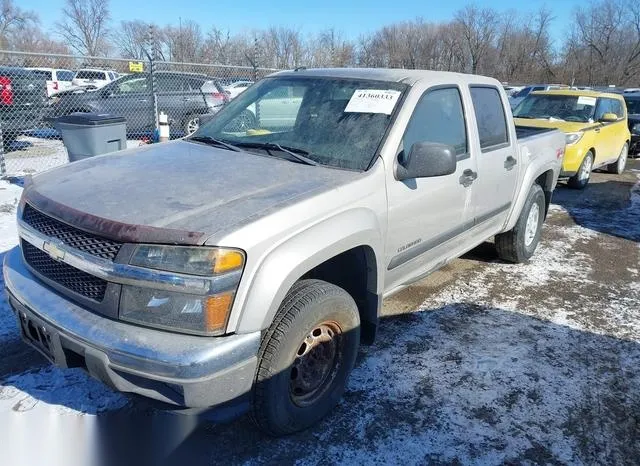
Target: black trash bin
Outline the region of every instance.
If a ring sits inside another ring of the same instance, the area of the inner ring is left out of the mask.
[[[89,113],[81,113],[77,112],[53,120],[55,128],[59,131],[68,153],[69,161],[72,162],[94,156],[121,150],[127,148],[126,129],[126,118],[109,114]]]

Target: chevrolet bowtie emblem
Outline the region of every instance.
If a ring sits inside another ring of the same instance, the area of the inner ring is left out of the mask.
[[[60,260],[64,259],[65,255],[64,251],[54,244],[49,242],[44,242],[43,247],[44,251],[47,252],[50,257],[55,260]]]

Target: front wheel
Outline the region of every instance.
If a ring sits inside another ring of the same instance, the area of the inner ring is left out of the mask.
[[[517,222],[513,229],[507,232],[496,235],[495,240],[495,244],[498,255],[502,260],[515,263],[521,263],[527,261],[534,253],[540,240],[543,221],[545,215],[546,203],[544,193],[540,185],[534,184],[531,188]]]
[[[273,322],[262,339],[257,372],[253,390],[252,413],[254,420],[263,431],[274,436],[286,435],[308,428],[326,415],[338,402],[343,394],[347,379],[355,363],[360,339],[360,323],[358,309],[352,297],[341,288],[321,280],[301,280],[294,285],[285,298]]]
[[[188,115],[183,124],[183,130],[186,135],[190,135],[199,129],[200,123],[200,115]]]
[[[608,165],[607,169],[609,173],[618,174],[622,174],[625,169],[628,157],[628,145],[625,143],[622,149],[616,162]]]
[[[575,189],[584,189],[587,185],[590,179],[591,172],[593,168],[594,158],[593,154],[590,150],[585,156],[579,168],[577,173],[568,180],[567,184],[570,188]]]

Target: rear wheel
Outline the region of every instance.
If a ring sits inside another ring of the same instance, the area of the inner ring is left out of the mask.
[[[542,227],[544,219],[546,204],[544,193],[540,185],[534,184],[531,188],[517,222],[513,229],[507,232],[496,235],[495,240],[495,244],[498,255],[501,259],[509,262],[518,263],[527,261],[534,253],[540,240]]]
[[[352,297],[341,288],[320,280],[302,280],[295,284],[285,298],[271,326],[263,337],[253,393],[253,417],[258,426],[267,433],[276,436],[290,434],[307,428],[320,420],[337,404],[343,393],[347,378],[355,362],[360,340],[360,325],[358,309]]]
[[[628,157],[628,146],[626,142],[622,149],[616,162],[608,165],[607,169],[609,173],[618,174],[622,174],[625,169]]]
[[[593,168],[594,158],[592,151],[588,151],[583,160],[579,168],[577,173],[568,180],[567,184],[570,188],[575,189],[584,189],[587,185],[590,179],[591,172]]]

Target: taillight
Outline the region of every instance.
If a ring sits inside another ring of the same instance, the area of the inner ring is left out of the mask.
[[[9,105],[13,104],[13,94],[12,83],[10,78],[6,76],[0,76],[0,103],[5,105]]]
[[[212,95],[213,98],[218,99],[224,99],[225,97],[224,93],[220,92],[213,92]]]
[[[54,90],[58,90],[59,89],[58,84],[58,82],[57,81],[53,81],[52,86],[52,87]]]

